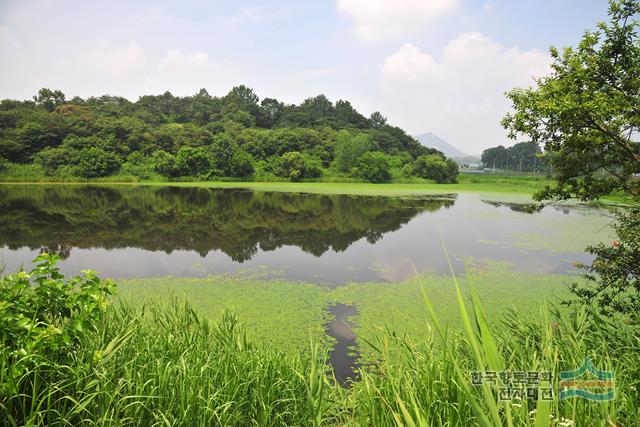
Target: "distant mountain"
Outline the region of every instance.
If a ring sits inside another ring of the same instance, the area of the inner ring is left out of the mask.
[[[442,152],[446,156],[450,158],[459,158],[476,157],[462,152],[439,137],[431,133],[425,133],[419,135],[413,136],[423,145],[429,147],[435,148]]]

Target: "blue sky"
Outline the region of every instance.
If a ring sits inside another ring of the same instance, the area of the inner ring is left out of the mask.
[[[109,93],[135,100],[139,95],[169,91],[177,95],[193,94],[202,86],[215,95],[223,95],[234,85],[244,83],[254,88],[261,97],[273,97],[293,103],[323,92],[333,100],[348,99],[365,115],[377,110],[412,134],[431,131],[468,153],[479,154],[484,148],[508,142],[498,122],[508,108],[502,92],[512,87],[533,84],[532,77],[548,73],[548,45],[575,45],[585,29],[606,18],[607,2],[603,0],[526,0],[510,1],[430,0],[218,1],[101,1],[0,0],[0,57],[2,61],[0,98],[28,99],[41,87],[61,89],[69,96],[88,96]]]

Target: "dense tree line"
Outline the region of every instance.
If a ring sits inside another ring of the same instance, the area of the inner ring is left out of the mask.
[[[350,176],[373,182],[384,182],[396,177],[419,176],[441,182],[454,182],[458,168],[440,152],[423,146],[401,129],[388,124],[385,117],[377,111],[367,118],[355,110],[348,101],[332,102],[323,95],[307,99],[298,105],[289,105],[272,98],[261,99],[247,86],[236,86],[224,97],[211,96],[203,89],[193,96],[179,97],[167,92],[157,96],[142,96],[135,103],[121,97],[107,96],[69,99],[60,91],[41,89],[32,101],[3,100],[0,104],[0,168],[9,164],[35,164],[44,174],[52,176],[91,178],[120,174],[145,179],[155,178],[174,179],[185,177],[200,179],[262,177],[275,176],[297,181],[329,175]]]
[[[500,169],[509,171],[524,172],[540,172],[545,170],[545,164],[540,157],[541,151],[539,144],[532,142],[519,142],[510,147],[505,147],[501,145],[484,150],[481,156],[481,160],[485,168]]]

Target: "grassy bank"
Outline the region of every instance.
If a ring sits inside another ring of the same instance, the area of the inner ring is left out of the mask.
[[[393,325],[371,330],[364,345],[375,357],[360,370],[361,379],[346,390],[333,382],[324,351],[311,340],[305,352],[294,354],[252,339],[233,314],[223,313],[215,323],[203,318],[190,305],[174,301],[134,305],[93,306],[92,322],[79,331],[75,326],[78,318],[72,313],[68,324],[58,318],[42,317],[39,329],[54,338],[56,329],[75,331],[75,339],[49,352],[40,342],[17,349],[5,333],[0,354],[0,423],[4,425],[330,425],[420,426],[437,425],[465,426],[470,425],[636,425],[640,415],[640,344],[636,329],[615,319],[602,319],[585,306],[563,313],[541,309],[490,316],[471,285],[450,280],[431,287],[425,283],[425,296],[420,317],[427,318],[418,337],[395,329]],[[490,385],[472,386],[470,371],[553,371],[551,383],[541,382],[540,386],[553,388],[554,399],[536,402],[525,399],[497,400],[497,388]],[[616,392],[614,401],[591,401],[575,398],[559,400],[558,372],[578,368],[588,356],[601,369],[615,372]],[[448,328],[433,308],[439,306],[436,288],[447,285],[455,294],[447,313],[459,321],[463,328]],[[6,315],[19,306],[14,298],[1,306]],[[59,277],[51,275],[40,286],[60,285]],[[45,266],[34,278],[47,274]],[[21,332],[28,340],[31,332]],[[470,279],[476,285],[476,273]]]
[[[297,182],[279,181],[275,182],[237,181],[200,181],[192,182],[170,181],[138,181],[131,177],[110,177],[93,180],[55,179],[46,176],[16,175],[0,175],[0,183],[23,183],[96,184],[120,184],[214,188],[241,188],[262,191],[294,192],[303,193],[401,196],[468,191],[529,195],[543,187],[548,182],[543,176],[535,175],[491,175],[467,174],[461,173],[458,178],[458,184],[437,184],[422,180],[415,182],[402,182],[383,184],[375,184],[359,182],[337,182],[332,178],[310,182]]]

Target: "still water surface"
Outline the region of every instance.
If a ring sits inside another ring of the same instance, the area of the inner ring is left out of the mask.
[[[472,258],[478,260],[487,259],[510,262],[516,270],[540,273],[565,273],[573,270],[572,263],[591,260],[581,250],[585,243],[611,240],[608,211],[580,206],[549,207],[534,215],[524,213],[522,203],[506,203],[498,197],[471,193],[404,198],[254,192],[246,190],[134,186],[22,185],[0,185],[0,262],[8,273],[28,264],[42,250],[60,253],[62,271],[74,274],[90,267],[104,277],[203,276],[211,274],[245,272],[332,285],[353,281],[398,281],[412,275],[414,271],[447,273],[448,269],[441,242],[445,243],[457,269],[462,269],[462,260]]]

